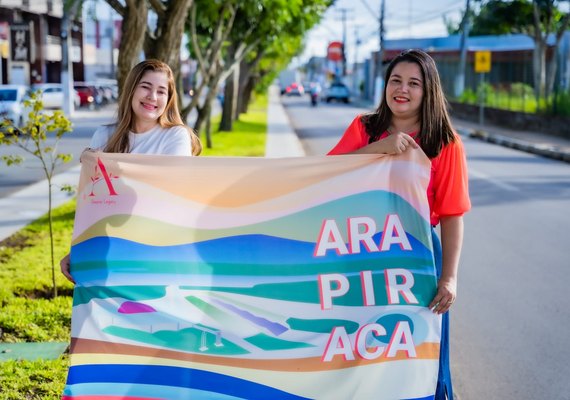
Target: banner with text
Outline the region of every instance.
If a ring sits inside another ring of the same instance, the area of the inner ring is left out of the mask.
[[[437,289],[426,191],[430,172],[429,159],[418,149],[401,156],[355,155],[273,159],[157,156],[84,152],[71,254],[73,275],[76,281],[73,301],[71,362],[63,399],[310,399],[433,399],[438,373],[440,319],[426,307]]]

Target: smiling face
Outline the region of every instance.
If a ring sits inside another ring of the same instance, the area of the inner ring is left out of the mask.
[[[422,101],[424,96],[424,84],[420,68],[416,63],[410,62],[401,62],[394,66],[386,86],[386,101],[395,118],[415,118],[419,120],[421,112]]]
[[[158,122],[158,118],[164,113],[168,100],[168,75],[164,72],[160,72],[146,71],[142,76],[135,89],[132,99],[132,109],[135,116],[135,132],[145,132],[154,127]]]

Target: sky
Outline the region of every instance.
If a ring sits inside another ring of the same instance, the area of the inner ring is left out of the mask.
[[[294,60],[292,64],[303,64],[312,56],[325,56],[328,43],[332,41],[343,41],[343,15],[346,16],[346,40],[345,49],[348,63],[354,63],[355,56],[359,62],[369,57],[370,53],[379,49],[379,20],[381,0],[336,0],[334,5],[327,10],[321,22],[310,31],[306,37],[306,44],[304,52]],[[444,18],[452,21],[457,24],[461,19],[467,0],[385,0],[384,35],[385,39],[391,39],[447,36],[447,32]],[[356,46],[357,38],[361,39],[360,44]]]

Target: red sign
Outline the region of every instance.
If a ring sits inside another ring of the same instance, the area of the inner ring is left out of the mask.
[[[332,61],[341,61],[343,58],[343,46],[342,42],[335,41],[337,42],[332,42],[328,45],[327,52],[327,58]]]

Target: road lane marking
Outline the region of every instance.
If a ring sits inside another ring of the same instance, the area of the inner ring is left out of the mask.
[[[469,176],[487,181],[492,184],[508,191],[515,192],[520,192],[519,188],[515,186],[501,181],[497,179],[493,178],[486,174],[470,167],[469,170]]]

